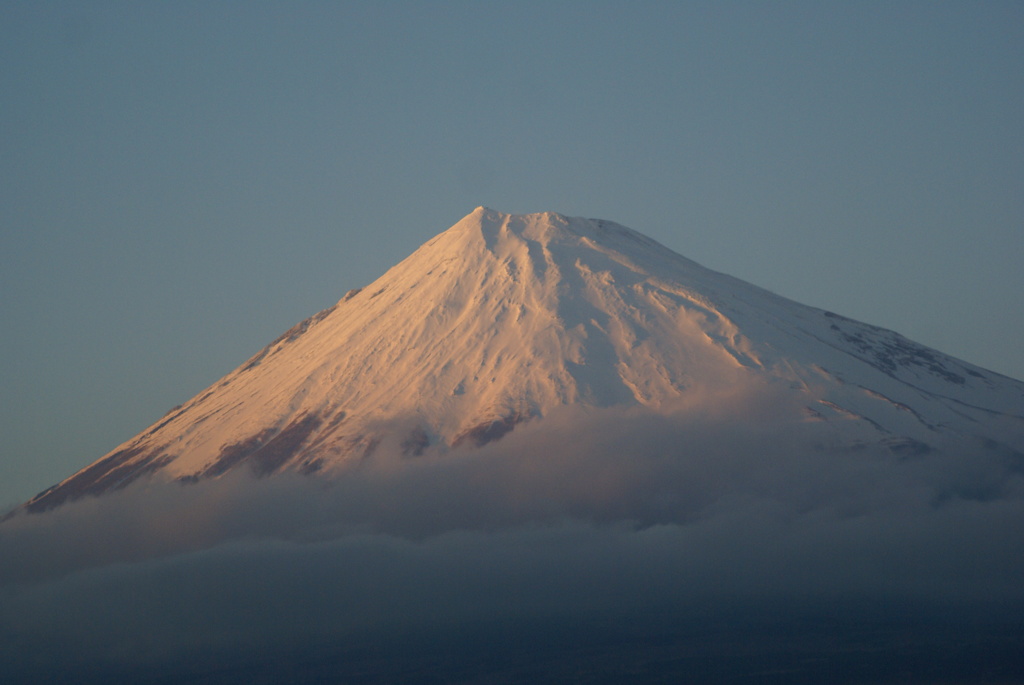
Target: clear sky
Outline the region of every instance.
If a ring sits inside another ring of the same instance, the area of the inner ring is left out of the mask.
[[[881,326],[997,372],[1024,379],[1024,5],[1012,2],[703,3],[687,2],[30,3],[0,3],[0,384],[0,505],[25,499],[94,460],[228,372],[288,327],[369,281],[480,204],[508,212],[552,211],[614,220],[645,233],[688,257],[796,300]]]

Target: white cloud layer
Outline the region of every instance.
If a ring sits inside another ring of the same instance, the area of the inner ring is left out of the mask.
[[[814,445],[789,422],[790,408],[755,398],[729,399],[729,413],[711,406],[677,415],[615,410],[573,411],[521,426],[500,442],[475,450],[406,458],[385,447],[331,482],[291,475],[258,480],[241,471],[215,481],[189,485],[143,483],[100,499],[83,499],[42,515],[16,516],[0,527],[0,642],[8,646],[2,656],[29,673],[59,654],[74,661],[148,669],[198,652],[243,654],[257,644],[272,654],[354,639],[499,621],[595,621],[720,611],[724,607],[785,606],[813,613],[843,607],[939,607],[995,619],[1024,605],[1024,481],[1021,456],[978,445],[950,444],[929,454],[902,456],[879,447],[835,448],[824,432]],[[742,400],[742,425],[728,419]]]

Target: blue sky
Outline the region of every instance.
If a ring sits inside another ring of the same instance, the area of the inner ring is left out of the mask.
[[[552,211],[614,220],[646,233],[689,258],[794,299],[887,328],[997,372],[1024,379],[1024,191],[1024,7],[1018,3],[679,3],[571,2],[549,3],[6,3],[0,5],[0,249],[1,504],[21,501],[99,457],[232,369],[291,325],[365,284],[480,204],[510,212]]]

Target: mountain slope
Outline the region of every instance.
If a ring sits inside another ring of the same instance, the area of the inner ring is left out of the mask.
[[[978,439],[1024,452],[1024,385],[911,342],[898,334],[795,303],[739,280],[704,268],[634,231],[610,222],[565,217],[557,214],[508,215],[480,207],[366,287],[346,294],[336,305],[298,324],[227,376],[97,462],[32,499],[25,508],[38,512],[87,494],[98,495],[145,477],[189,481],[215,477],[244,466],[262,476],[285,470],[332,473],[385,446],[406,455],[478,445],[498,439],[521,422],[546,416],[561,406],[646,407],[659,412],[700,405],[703,399],[767,390],[802,410],[794,428],[847,445],[880,442],[896,450],[924,453],[948,439]]]

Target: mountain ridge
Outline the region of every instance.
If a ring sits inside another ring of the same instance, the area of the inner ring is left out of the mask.
[[[432,449],[463,449],[499,439],[518,425],[566,405],[642,407],[660,412],[685,397],[690,402],[765,385],[803,407],[803,424],[824,424],[843,444],[878,443],[927,453],[948,437],[973,437],[1024,452],[1024,384],[917,344],[893,332],[800,304],[697,264],[638,232],[609,221],[568,217],[551,212],[513,216],[480,206],[363,288],[349,291],[336,304],[296,324],[232,372],[96,462],[30,500],[24,508],[38,512],[86,495],[101,495],[146,477],[189,482],[218,477],[245,464],[259,477],[287,470],[328,474],[371,456],[389,439],[404,457],[420,456]]]

